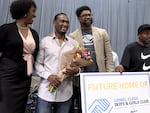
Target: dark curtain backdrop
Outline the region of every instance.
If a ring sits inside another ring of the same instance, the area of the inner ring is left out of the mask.
[[[39,34],[40,38],[41,38],[47,35],[51,32],[53,32],[53,18],[56,13],[63,12],[68,14],[70,21],[70,27],[68,33],[73,31],[74,30],[79,27],[79,24],[77,19],[75,13],[76,8],[82,5],[87,5],[91,7],[93,14],[94,21],[93,25],[99,27],[103,28],[107,30],[111,39],[112,49],[117,52],[120,60],[124,49],[127,44],[137,40],[137,30],[139,26],[140,25],[145,23],[150,24],[150,0],[35,0],[35,1],[37,5],[37,16],[32,26]],[[0,25],[11,22],[12,21],[9,10],[10,3],[14,0],[0,0]]]

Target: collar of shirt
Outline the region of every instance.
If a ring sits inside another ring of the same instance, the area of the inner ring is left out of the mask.
[[[55,40],[56,39],[58,39],[56,35],[54,34],[52,38]],[[66,34],[65,37],[64,41],[68,41],[68,36]]]

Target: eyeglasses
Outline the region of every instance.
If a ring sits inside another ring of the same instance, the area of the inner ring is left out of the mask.
[[[90,17],[94,15],[91,14],[82,14],[84,15],[80,15],[80,17],[85,17],[89,16]]]

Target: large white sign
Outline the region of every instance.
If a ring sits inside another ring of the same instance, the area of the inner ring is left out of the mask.
[[[80,77],[81,89],[82,110],[82,113],[150,113],[150,88],[149,73],[143,73],[139,72],[137,73],[122,73],[124,74],[116,73],[81,73]]]

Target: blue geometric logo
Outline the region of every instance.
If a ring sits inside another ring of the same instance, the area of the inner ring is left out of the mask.
[[[95,100],[94,100],[90,107],[89,106],[88,113],[110,113],[113,107],[109,104],[111,103],[106,99],[97,99]]]

